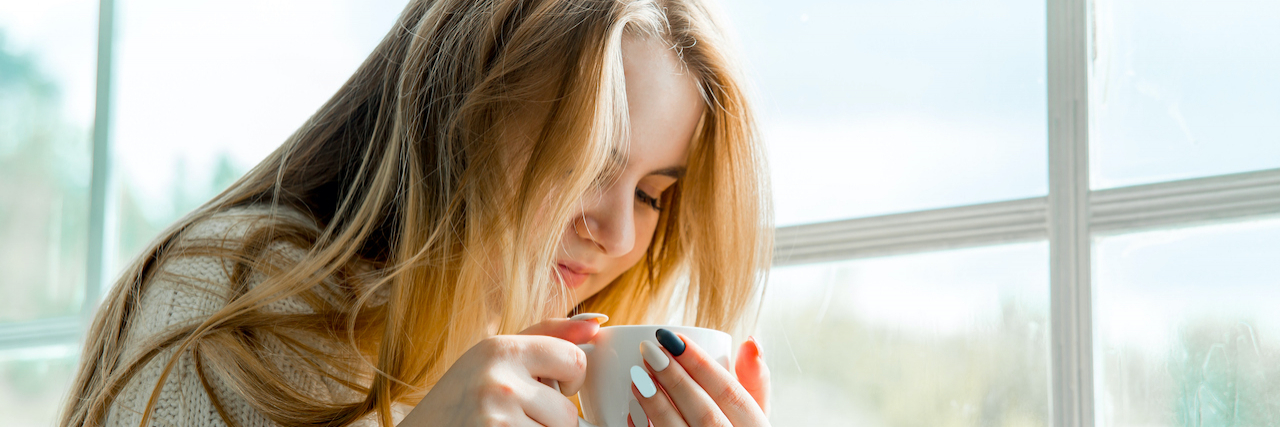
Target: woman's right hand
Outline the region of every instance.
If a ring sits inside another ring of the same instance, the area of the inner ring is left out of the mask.
[[[587,343],[593,338],[607,317],[584,314],[570,319],[550,319],[534,325],[517,335],[499,335],[485,339],[460,356],[432,389],[400,423],[400,427],[471,426],[524,426],[577,427],[577,406],[566,397],[577,393],[585,378],[586,356],[575,344]],[[560,392],[540,381],[557,380],[560,385]]]

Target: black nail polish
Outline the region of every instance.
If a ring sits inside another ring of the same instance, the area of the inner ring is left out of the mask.
[[[660,328],[656,332],[657,341],[674,356],[678,356],[682,355],[686,348],[685,343],[674,333],[668,330]]]

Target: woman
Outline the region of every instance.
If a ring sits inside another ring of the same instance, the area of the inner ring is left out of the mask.
[[[230,188],[167,230],[122,277],[96,316],[62,425],[129,425],[461,425],[575,425],[576,406],[568,399],[582,382],[584,357],[572,343],[589,342],[605,316],[579,313],[601,313],[624,325],[674,320],[725,330],[735,327],[770,259],[769,206],[761,151],[736,67],[716,17],[701,0],[415,0],[354,76],[289,140]],[[633,393],[654,425],[765,425],[768,379],[758,347],[748,340],[738,355],[737,377],[702,358],[695,342],[686,342],[689,351],[664,352],[675,369],[652,371],[666,392],[649,398]],[[543,383],[560,380],[563,396]]]

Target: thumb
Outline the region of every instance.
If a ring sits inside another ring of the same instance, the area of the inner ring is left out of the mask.
[[[770,374],[769,370],[765,362],[759,344],[753,337],[748,337],[748,340],[741,345],[735,365],[735,372],[740,383],[758,404],[765,414],[769,414]]]
[[[599,330],[601,324],[608,320],[608,316],[595,313],[583,313],[570,318],[548,319],[531,326],[519,333],[523,335],[542,335],[560,338],[575,344],[583,344],[589,342]]]

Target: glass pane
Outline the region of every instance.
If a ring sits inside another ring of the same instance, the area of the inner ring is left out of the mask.
[[[899,212],[1046,195],[1046,77],[1045,2],[1004,0],[955,1],[945,0],[876,1],[870,0],[729,0],[725,7],[741,38],[751,75],[762,97],[762,130],[768,144],[778,226]]]
[[[1254,222],[1132,234],[1099,239],[1096,243],[1096,256],[1097,408],[1099,426],[1187,425],[1192,426],[1268,426],[1280,424],[1280,282],[1280,220]]]
[[[46,427],[55,426],[77,368],[77,349],[69,346],[34,348],[0,351],[0,424],[9,427]]]
[[[97,1],[93,0],[0,1],[0,273],[0,322],[22,321],[78,313],[83,298],[88,212],[88,191],[95,92]]]
[[[114,264],[118,269],[131,260],[165,226],[218,193],[282,143],[345,82],[391,27],[406,2],[402,0],[335,0],[322,3],[300,0],[263,2],[254,0],[208,1],[126,0],[118,1],[117,76],[114,138],[120,186],[116,193],[118,229]],[[173,19],[198,15],[200,19]]]
[[[1280,42],[1280,3],[1273,0],[1204,1],[1200,0],[1100,0],[1095,2],[1096,37],[1090,83],[1092,188],[1105,188],[1280,167],[1280,127],[1274,126],[1280,115]]]
[[[1098,239],[1096,265],[1097,336],[1098,420],[1101,426],[1274,426],[1280,422],[1280,311],[1276,311],[1280,292],[1280,219],[1186,229],[1155,231]]]
[[[781,426],[834,425],[885,426],[1048,426],[1048,248],[1042,242],[773,269],[758,328],[773,380],[772,423]]]

